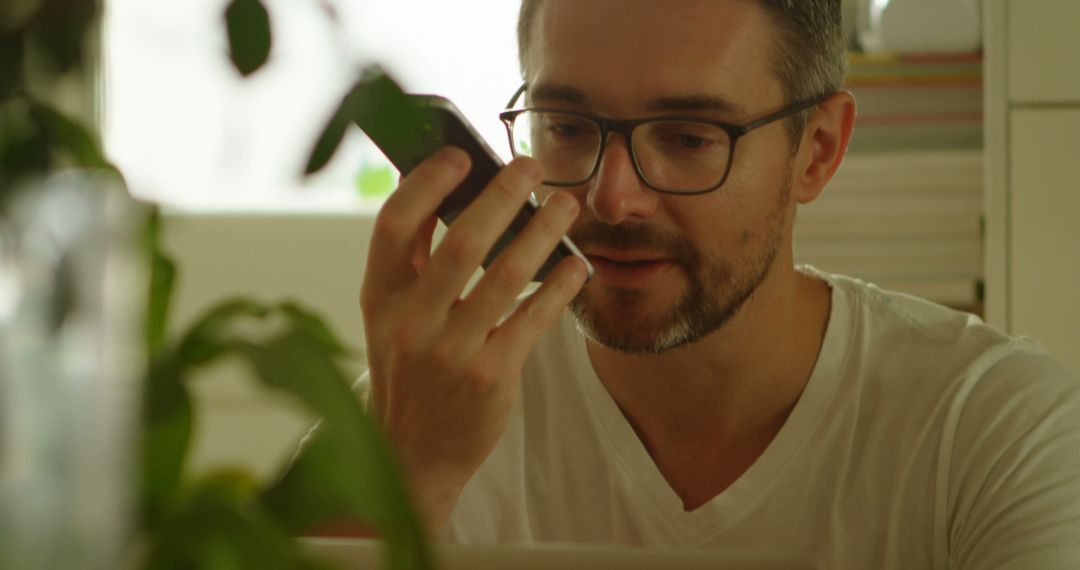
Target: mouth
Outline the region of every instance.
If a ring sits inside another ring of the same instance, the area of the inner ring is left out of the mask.
[[[667,259],[626,259],[628,260],[615,259],[602,256],[592,256],[588,255],[586,256],[591,262],[620,267],[631,268],[645,267],[656,264],[671,262],[673,260]]]
[[[586,251],[585,255],[594,266],[601,281],[619,287],[639,288],[651,284],[677,265],[676,260],[668,256],[651,252],[644,252]]]
[[[588,257],[610,262],[627,264],[671,261],[675,261],[674,257],[662,252],[643,250],[629,250],[598,248],[591,248],[587,247],[582,249],[583,253]]]
[[[599,257],[601,258],[593,258],[598,259],[603,263],[611,263],[626,267],[641,267],[651,263],[655,263],[663,260],[636,260],[626,261],[612,260],[614,259]]]

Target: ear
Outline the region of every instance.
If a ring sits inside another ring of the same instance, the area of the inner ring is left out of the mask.
[[[857,113],[855,99],[849,91],[839,91],[820,104],[815,114],[808,122],[804,132],[799,151],[796,155],[793,185],[794,196],[798,203],[803,204],[811,202],[819,195],[841,164],[853,132]]]

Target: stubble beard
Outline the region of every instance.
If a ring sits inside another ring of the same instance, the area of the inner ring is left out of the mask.
[[[598,308],[588,284],[569,305],[578,330],[590,340],[610,349],[630,354],[654,354],[666,352],[698,341],[725,326],[753,296],[772,269],[783,241],[785,213],[790,204],[790,177],[783,181],[780,199],[762,228],[745,233],[732,259],[708,259],[678,236],[661,232],[646,226],[610,226],[592,222],[570,233],[572,240],[579,245],[586,243],[615,248],[647,247],[668,253],[675,259],[689,281],[686,290],[667,313],[658,316],[641,313],[640,305],[649,293],[630,289],[609,289],[604,292],[610,302],[603,312]]]

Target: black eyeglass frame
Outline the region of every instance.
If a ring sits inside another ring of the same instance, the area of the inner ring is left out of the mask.
[[[589,113],[568,111],[555,108],[533,108],[511,109],[528,86],[524,83],[514,94],[499,117],[506,127],[512,154],[518,156],[514,143],[513,126],[517,117],[526,112],[554,112],[588,120],[600,126],[600,144],[593,169],[584,179],[574,182],[553,182],[545,180],[542,184],[559,187],[569,187],[581,185],[592,179],[598,171],[606,148],[608,133],[615,132],[622,134],[630,151],[631,161],[640,180],[649,188],[660,193],[680,195],[698,195],[714,191],[721,187],[731,172],[736,144],[740,138],[761,127],[804,111],[827,100],[833,94],[826,94],[792,104],[758,119],[740,125],[693,116],[665,115],[623,120],[609,118]],[[632,142],[633,132],[639,125],[659,121],[692,121],[717,127],[725,131],[730,139],[729,153],[724,172],[718,183],[705,189],[692,191],[677,191],[657,187],[648,180],[639,164]]]

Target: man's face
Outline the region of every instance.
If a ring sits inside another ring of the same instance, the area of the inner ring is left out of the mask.
[[[590,182],[571,190],[585,206],[569,235],[598,269],[571,307],[580,327],[594,342],[626,352],[662,352],[700,339],[726,324],[766,277],[779,253],[790,249],[791,201],[791,149],[784,122],[779,122],[753,132],[739,141],[730,174],[720,190],[692,197],[658,194],[644,185],[635,173],[622,135],[610,135],[599,172]],[[744,0],[547,0],[537,19],[527,61],[530,105],[590,112],[615,119],[679,114],[743,124],[783,107],[782,87],[768,64],[772,25],[756,1]]]

